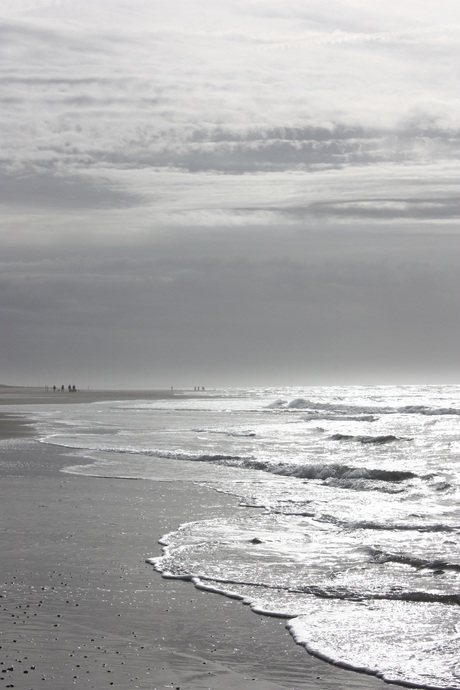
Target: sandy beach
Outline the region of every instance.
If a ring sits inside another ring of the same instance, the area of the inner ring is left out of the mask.
[[[66,388],[62,392],[59,388],[55,391],[50,387],[21,387],[0,385],[0,405],[10,405],[73,404],[112,400],[127,400],[142,399],[147,400],[171,398],[176,396],[185,397],[191,397],[208,394],[191,390],[134,390],[97,390],[89,389],[70,391]]]
[[[75,461],[57,449],[37,443],[25,417],[2,414],[0,456],[1,586],[0,687],[23,690],[81,688],[169,688],[193,690],[330,690],[340,688],[367,690],[389,687],[378,679],[343,670],[314,658],[293,643],[283,620],[256,615],[241,603],[195,589],[191,583],[161,578],[145,560],[162,552],[157,540],[185,521],[213,516],[224,517],[235,504],[235,499],[187,481],[155,481],[110,479],[79,476],[59,471]],[[37,404],[35,394],[28,397],[18,392],[14,404]],[[77,402],[75,394],[68,394],[72,402]]]

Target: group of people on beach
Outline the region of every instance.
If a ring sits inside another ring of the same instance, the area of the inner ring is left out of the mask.
[[[69,384],[67,388],[68,392],[77,392],[76,386],[75,385],[71,385]],[[55,392],[59,390],[62,392],[66,391],[65,390],[65,386],[63,385],[61,385],[60,389],[53,385],[53,391]]]

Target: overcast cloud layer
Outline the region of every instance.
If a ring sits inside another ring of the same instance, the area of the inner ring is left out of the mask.
[[[459,382],[458,352],[460,343],[460,165],[460,5],[457,0],[387,0],[383,3],[354,0],[101,0],[0,0],[0,383],[154,386],[400,382]]]

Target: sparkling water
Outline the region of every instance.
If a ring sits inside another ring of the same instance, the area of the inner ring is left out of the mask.
[[[92,459],[91,465],[76,463],[65,471],[100,476],[137,477],[152,480],[194,480],[240,498],[232,520],[212,519],[188,523],[163,538],[163,556],[151,560],[154,567],[168,577],[190,578],[198,587],[241,599],[257,612],[285,617],[293,637],[313,654],[345,667],[376,674],[387,681],[429,688],[460,688],[460,386],[378,386],[223,390],[165,400],[122,401],[39,408],[34,415],[44,442],[62,446]]]

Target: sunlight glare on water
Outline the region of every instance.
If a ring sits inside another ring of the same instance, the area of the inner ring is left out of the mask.
[[[76,455],[75,465],[66,471],[95,475],[197,481],[239,498],[233,519],[190,523],[164,538],[164,555],[151,561],[165,575],[193,579],[196,586],[243,599],[256,611],[287,617],[292,635],[311,652],[340,665],[379,675],[388,681],[441,690],[460,690],[459,666],[460,540],[460,387],[456,386],[384,386],[277,389],[225,390],[186,399],[101,403],[38,411],[36,419],[45,442],[64,446]],[[78,464],[78,454],[91,458],[91,464]]]

